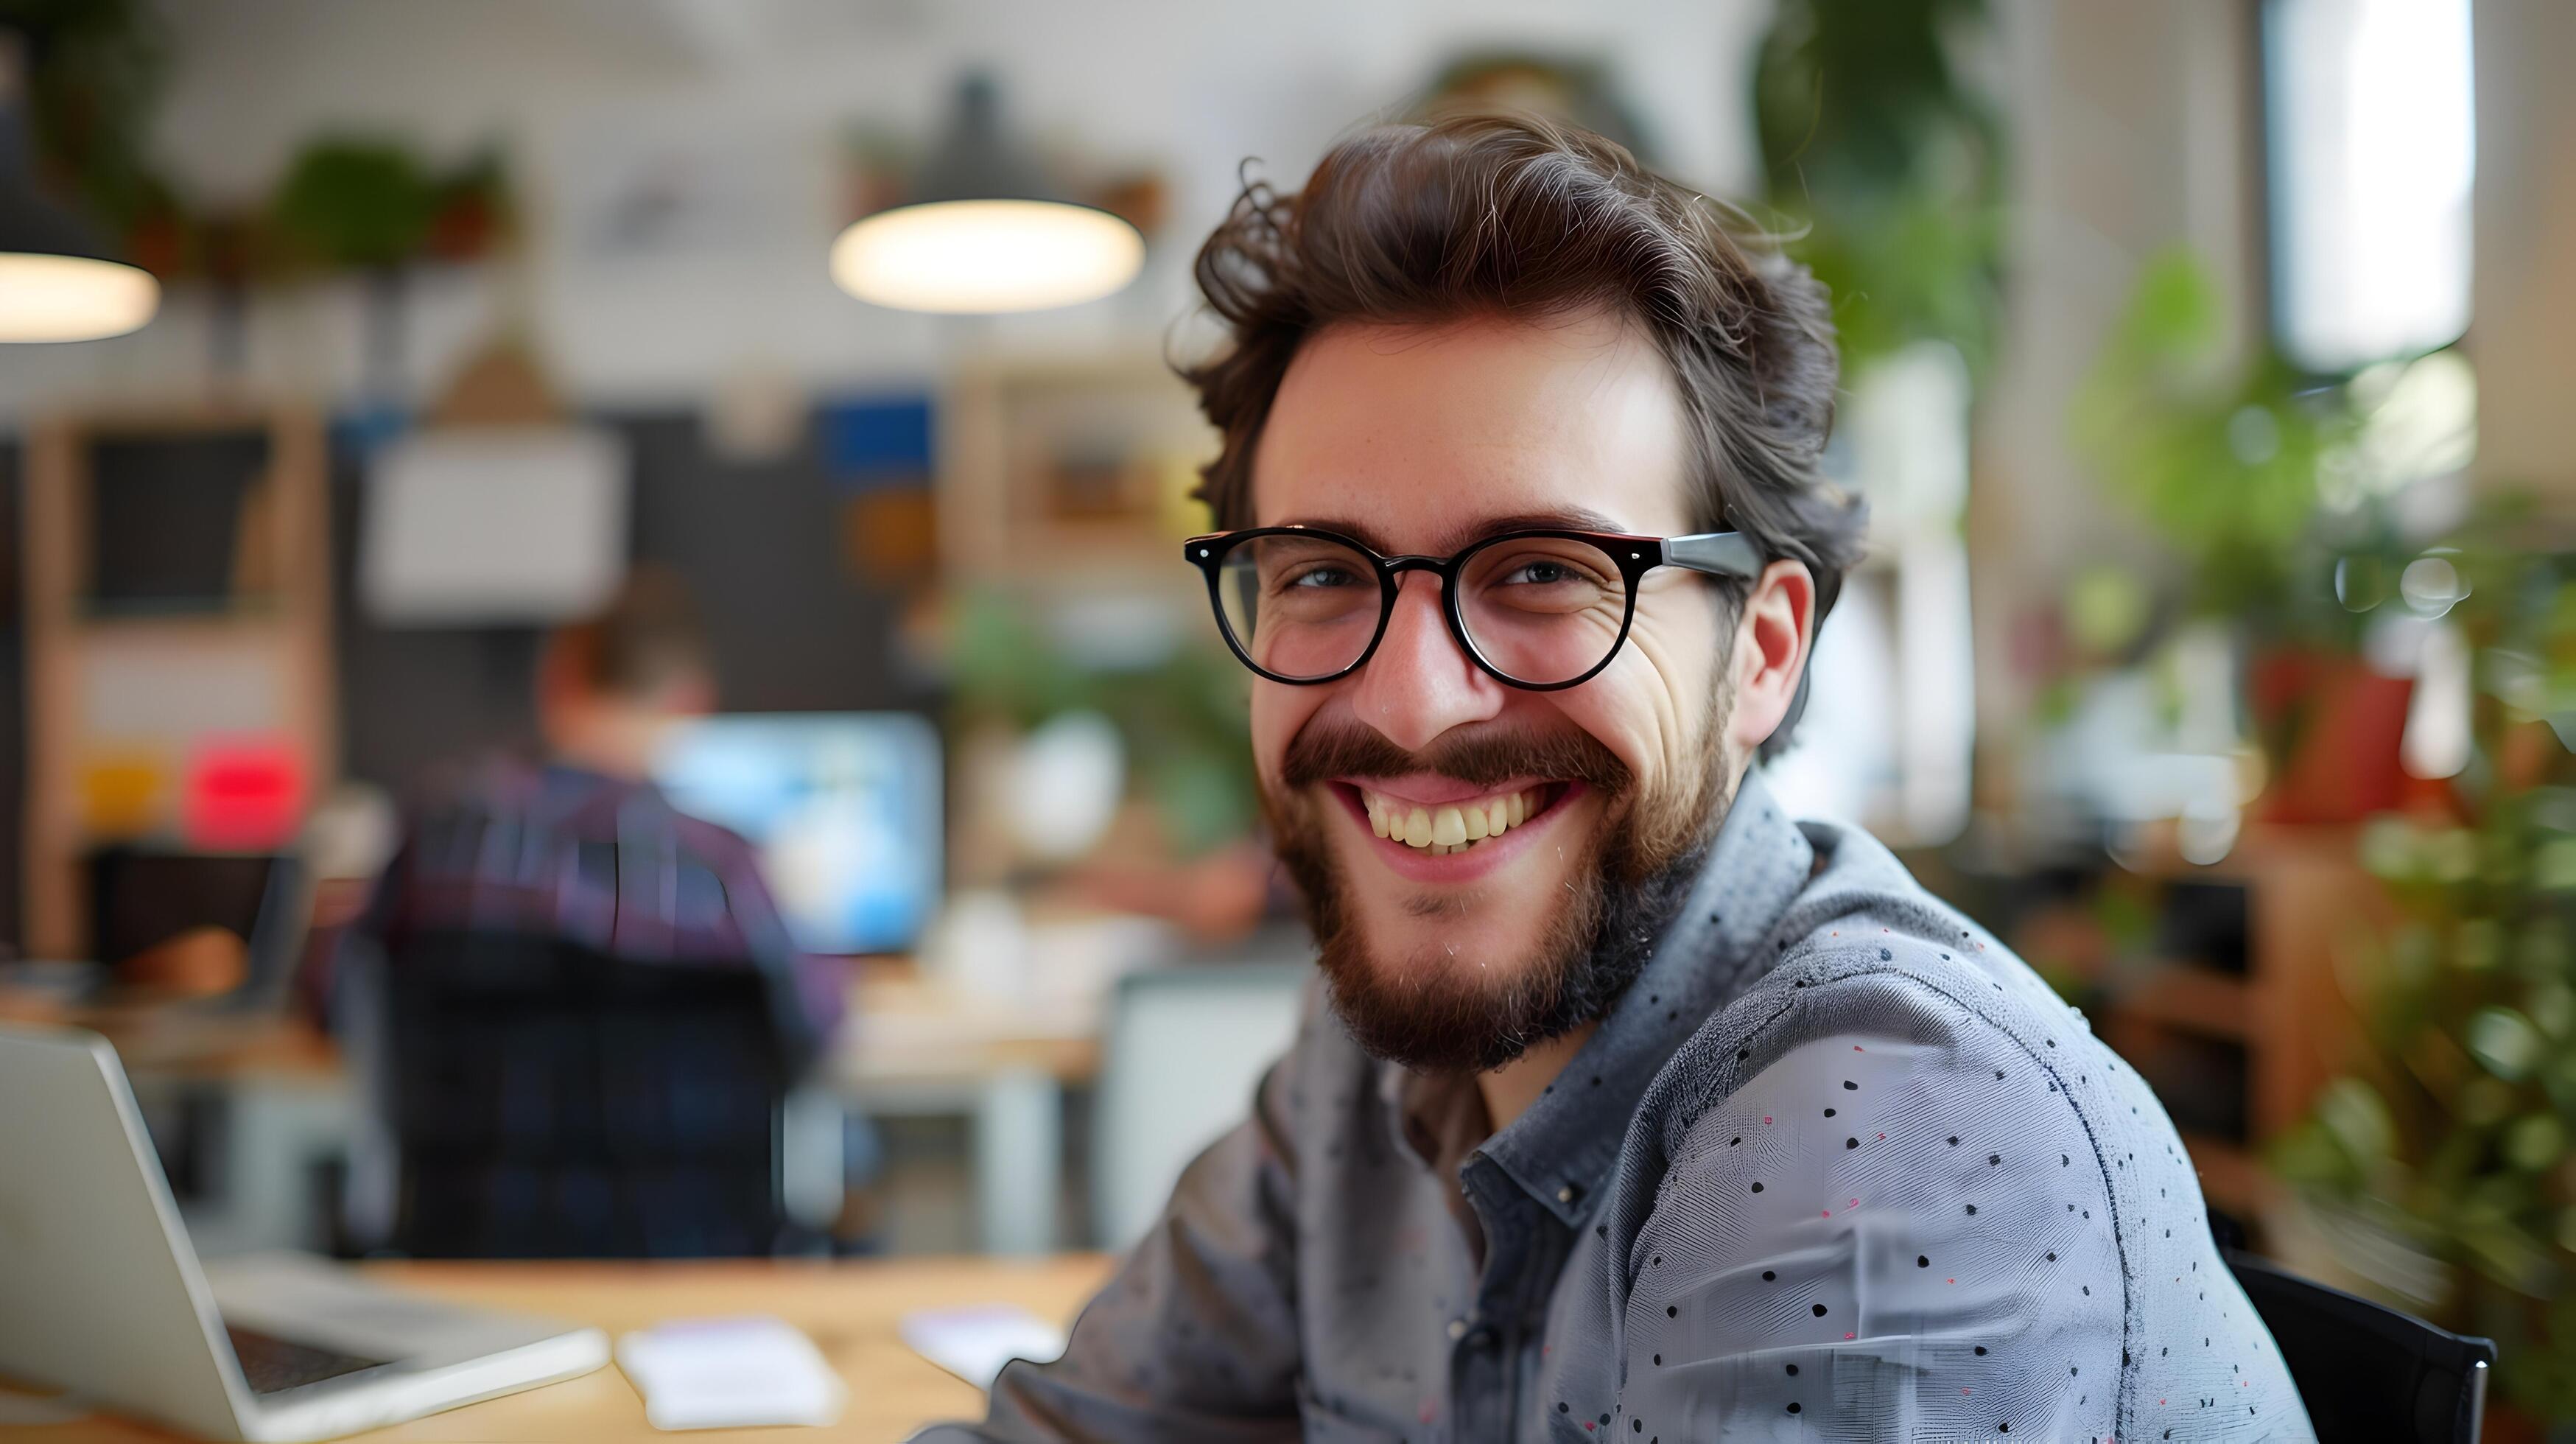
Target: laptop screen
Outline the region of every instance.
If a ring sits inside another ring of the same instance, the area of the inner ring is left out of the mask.
[[[91,941],[93,957],[113,968],[181,934],[205,926],[221,927],[256,952],[275,874],[282,860],[274,854],[221,854],[119,847],[93,853],[90,865]]]

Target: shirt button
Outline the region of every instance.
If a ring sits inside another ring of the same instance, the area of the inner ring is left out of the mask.
[[[1454,1340],[1463,1338],[1468,1330],[1468,1324],[1462,1319],[1451,1321],[1448,1326],[1449,1336]]]
[[[1568,1203],[1572,1201],[1574,1194],[1573,1188],[1569,1185],[1560,1187],[1556,1196],[1559,1203]]]

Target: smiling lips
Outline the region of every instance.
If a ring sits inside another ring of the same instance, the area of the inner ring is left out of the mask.
[[[1544,791],[1535,788],[1431,806],[1408,802],[1360,788],[1361,801],[1374,835],[1435,855],[1464,852],[1519,825],[1544,809]]]

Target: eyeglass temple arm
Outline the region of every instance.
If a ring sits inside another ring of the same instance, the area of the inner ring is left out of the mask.
[[[1662,546],[1666,563],[1701,572],[1750,580],[1762,573],[1762,560],[1754,544],[1740,532],[1718,532],[1667,538]]]

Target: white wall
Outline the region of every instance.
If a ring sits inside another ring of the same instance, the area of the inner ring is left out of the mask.
[[[2107,499],[2067,441],[2068,413],[2145,260],[2168,246],[2188,244],[2208,261],[2249,342],[2262,327],[2255,178],[2260,142],[2249,92],[2253,37],[2248,6],[2233,0],[2132,4],[2100,0],[1998,0],[1996,6],[2009,157],[2009,254],[2002,349],[1980,419],[1969,526],[1975,602],[1980,746],[1992,761],[2008,758],[2028,712],[2026,680],[2015,674],[2016,633],[2032,612],[2054,607],[2077,568],[2110,560],[2151,565],[2158,554],[2142,527]],[[2011,775],[2006,766],[1983,769],[1990,779]]]
[[[1459,49],[1523,44],[1592,54],[1616,65],[1671,170],[1735,194],[1756,174],[1744,86],[1768,0],[1410,0],[1189,3],[1173,0],[349,0],[169,0],[179,65],[158,136],[169,164],[192,192],[233,200],[267,192],[298,145],[328,130],[395,133],[447,157],[496,139],[508,147],[534,235],[525,271],[418,276],[406,373],[416,392],[496,324],[523,318],[565,391],[585,401],[696,401],[731,377],[759,371],[826,388],[923,375],[960,344],[1154,344],[1188,305],[1187,254],[1227,206],[1246,155],[1292,185],[1339,132],[1404,98]],[[829,286],[822,257],[844,216],[837,166],[841,138],[855,121],[918,136],[930,128],[961,68],[992,67],[1022,127],[1053,147],[1100,162],[1153,164],[1169,179],[1173,207],[1145,277],[1124,296],[1063,312],[984,323],[945,322],[864,307]],[[0,355],[0,415],[76,400],[184,397],[203,384],[209,336],[203,297],[182,293],[137,337]],[[344,284],[263,296],[250,323],[250,367],[257,387],[344,398],[361,374],[362,310]],[[604,254],[582,218],[596,215],[604,178],[660,157],[709,176],[723,218],[693,245],[643,258]]]
[[[2479,480],[2498,491],[2532,490],[2562,512],[2576,503],[2576,433],[2571,432],[2569,397],[2576,392],[2576,97],[2565,81],[2566,62],[2576,55],[2576,8],[2559,0],[2479,0],[2473,13],[2477,95],[2477,160],[2473,310],[2466,346],[2479,371]]]

